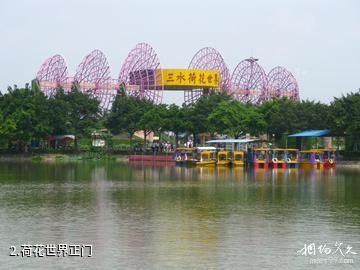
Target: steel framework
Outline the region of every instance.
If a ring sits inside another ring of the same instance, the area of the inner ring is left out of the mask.
[[[80,64],[79,64],[74,77],[74,83],[78,84],[82,91],[90,93],[98,99],[102,108],[108,109],[112,103],[113,100],[116,95],[116,89],[113,88],[111,84],[111,74],[109,65],[107,60],[105,56],[102,52],[98,50],[94,50],[86,56],[84,58]]]
[[[68,78],[68,74],[67,67],[65,61],[61,55],[56,54],[45,61],[41,66],[37,73],[36,78],[38,81],[43,83],[41,89],[45,94],[49,96],[53,95],[56,89],[62,87],[67,82]]]
[[[298,100],[299,98],[299,91],[298,84],[295,78],[291,72],[282,67],[279,66],[272,69],[268,74],[268,84],[267,89],[270,98],[275,97],[286,97]]]
[[[205,47],[198,51],[192,59],[189,65],[189,69],[197,69],[214,70],[219,71],[220,75],[220,91],[229,91],[230,83],[230,74],[227,66],[222,56],[218,51],[211,47]],[[202,89],[193,89],[184,91],[184,95],[185,103],[188,104],[194,103],[203,93],[205,91]]]
[[[122,66],[117,80],[112,80],[109,64],[104,54],[96,49],[86,56],[78,66],[74,77],[69,77],[67,67],[64,58],[57,54],[47,59],[41,66],[36,76],[42,91],[49,96],[53,95],[57,88],[61,88],[68,92],[74,84],[82,91],[90,93],[98,99],[103,110],[109,110],[114,99],[120,89],[120,85],[124,85],[125,90],[128,94],[148,99],[155,103],[162,103],[164,87],[164,80],[159,59],[153,48],[145,43],[139,43],[129,52]],[[255,58],[245,59],[239,63],[230,77],[229,69],[220,53],[212,47],[205,47],[197,52],[189,64],[189,69],[217,70],[220,74],[220,89],[184,89],[185,104],[194,103],[200,96],[212,90],[226,92],[241,102],[258,104],[269,98],[285,96],[294,99],[299,99],[299,88],[296,80],[292,73],[282,67],[274,67],[267,75]]]
[[[139,43],[128,55],[121,69],[118,80],[120,84],[124,84],[128,93],[130,94],[148,99],[156,103],[161,103],[162,101],[164,87],[163,84],[163,75],[155,70],[161,70],[160,66],[160,62],[157,55],[152,47],[145,43]]]
[[[258,59],[253,58],[249,58],[240,62],[235,69],[232,75],[231,82],[231,89],[233,97],[238,100],[245,103],[252,103],[257,104],[261,102],[266,99],[267,95],[267,89],[266,91],[267,81],[266,74],[262,67],[257,63]]]

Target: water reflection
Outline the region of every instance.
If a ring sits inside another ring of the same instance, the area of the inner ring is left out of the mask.
[[[145,166],[141,164],[130,165],[110,162],[48,164],[36,163],[0,163],[0,241],[5,244],[5,249],[12,244],[35,243],[92,243],[95,248],[96,260],[68,261],[41,260],[41,268],[82,266],[86,268],[101,269],[126,268],[134,269],[185,268],[205,269],[212,268],[238,268],[285,269],[305,266],[307,262],[297,256],[296,251],[309,239],[320,241],[342,241],[350,244],[360,253],[360,204],[358,171],[340,170],[255,170],[238,167],[233,168],[219,167],[189,168],[170,166]],[[0,261],[12,268],[19,262],[3,256]],[[39,269],[39,261],[32,260],[28,266]]]

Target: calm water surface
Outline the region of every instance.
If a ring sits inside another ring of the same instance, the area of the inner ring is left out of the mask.
[[[360,269],[360,170],[312,171],[280,170],[257,171],[241,169],[210,168],[148,167],[115,163],[58,163],[54,164],[9,162],[0,164],[0,269],[187,269]],[[23,244],[60,244],[92,244],[94,256],[90,258],[70,257],[23,258],[9,256],[11,244],[20,249]],[[334,250],[334,242],[342,242],[344,249],[349,244],[358,255],[352,255],[353,264],[324,264],[310,265],[310,257],[296,254],[306,244],[315,243],[316,247],[326,243]]]

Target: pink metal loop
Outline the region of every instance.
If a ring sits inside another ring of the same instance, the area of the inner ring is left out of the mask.
[[[112,82],[110,68],[107,60],[104,54],[99,50],[95,50],[88,54],[78,66],[76,73],[74,77],[74,81],[80,86],[81,90],[92,94],[99,100],[101,108],[104,110],[110,109],[110,107],[116,95],[116,90],[111,85]]]
[[[268,86],[267,86],[269,98],[274,97],[288,97],[292,99],[299,100],[299,91],[298,84],[295,78],[291,72],[282,67],[279,66],[272,69],[268,74]]]
[[[249,58],[242,61],[238,64],[234,71],[232,75],[231,81],[232,89],[232,94],[234,98],[242,102],[246,103],[250,102],[251,103],[258,104],[266,98],[266,88],[267,80],[265,71],[263,69],[257,62],[258,59],[253,58]]]
[[[61,87],[66,91],[70,90],[72,85],[77,85],[82,91],[90,93],[98,99],[104,112],[109,109],[122,83],[128,94],[148,99],[155,103],[161,103],[164,89],[164,81],[159,59],[153,48],[145,43],[139,43],[129,53],[123,64],[117,81],[111,80],[110,67],[104,54],[98,50],[93,51],[85,57],[78,67],[74,78],[68,77],[68,71],[64,59],[59,54],[49,58],[42,64],[35,78],[39,81],[40,89],[50,96],[54,94],[56,89]],[[242,102],[249,102],[258,104],[272,97],[286,97],[299,100],[299,88],[296,80],[292,73],[282,67],[275,67],[266,75],[262,67],[257,63],[257,59],[253,58],[245,59],[238,64],[231,77],[227,66],[219,52],[210,47],[205,47],[197,52],[189,64],[189,69],[217,70],[220,74],[220,85],[218,91],[228,92],[236,99]],[[195,103],[200,96],[209,91],[209,89],[198,88],[184,91],[185,104]]]
[[[228,91],[230,87],[230,74],[227,66],[223,58],[219,52],[213,48],[209,47],[205,47],[198,51],[192,59],[189,65],[189,69],[197,69],[212,70],[216,70],[220,72],[220,91]],[[193,89],[184,91],[184,95],[185,103],[188,104],[194,103],[203,93],[203,89]]]
[[[41,89],[46,95],[50,96],[54,94],[56,89],[63,86],[66,82],[68,77],[68,73],[66,64],[64,58],[60,55],[57,54],[47,59],[42,65],[37,73],[36,78],[40,83],[43,82],[45,83],[42,85],[40,84]]]
[[[138,43],[134,49],[130,51],[122,66],[118,80],[119,84],[125,84],[127,93],[147,99],[157,104],[162,102],[163,92],[164,89],[162,73],[160,72],[160,62],[156,53],[151,46],[145,43]]]

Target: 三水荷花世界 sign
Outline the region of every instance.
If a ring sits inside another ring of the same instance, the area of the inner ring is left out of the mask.
[[[219,88],[220,84],[220,75],[219,71],[213,70],[206,70],[184,69],[160,69],[156,71],[156,75],[157,85],[171,86],[204,87],[215,88]]]

